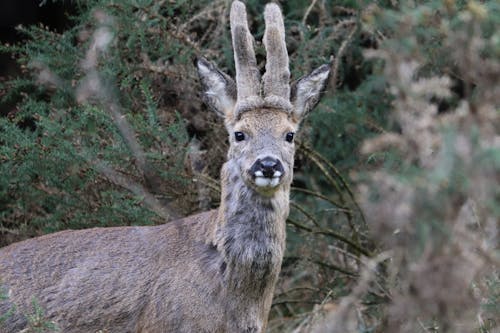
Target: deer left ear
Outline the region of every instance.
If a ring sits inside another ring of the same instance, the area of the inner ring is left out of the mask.
[[[291,101],[294,108],[293,113],[294,118],[298,121],[302,120],[307,114],[310,111],[316,106],[320,99],[320,95],[326,85],[330,72],[330,64],[324,64],[309,74],[301,78],[292,84],[291,89]]]
[[[205,103],[214,110],[217,114],[223,118],[231,112],[233,112],[237,96],[236,89],[236,85],[233,79],[218,69],[217,67],[207,60],[203,58],[199,58],[197,61],[197,68],[203,87],[203,97]]]

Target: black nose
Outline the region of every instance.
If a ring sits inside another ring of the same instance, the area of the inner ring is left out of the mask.
[[[278,159],[271,157],[265,157],[265,158],[257,160],[252,167],[252,171],[254,175],[259,171],[262,172],[262,175],[267,178],[272,178],[275,174],[276,170],[277,171],[281,173],[280,175],[282,175],[284,170],[282,165],[281,163]]]

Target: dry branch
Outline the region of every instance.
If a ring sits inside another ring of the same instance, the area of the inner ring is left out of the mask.
[[[119,173],[102,161],[93,159],[95,160],[88,161],[93,167],[93,168],[111,182],[128,190],[132,193],[141,198],[144,203],[154,212],[166,221],[178,219],[179,217],[173,209],[169,209],[165,204],[163,204],[144,187],[140,184],[131,180],[130,177],[126,177]]]
[[[311,332],[315,333],[326,332],[336,333],[355,332],[357,324],[356,316],[352,313],[356,303],[360,301],[361,297],[366,293],[369,287],[370,283],[374,278],[377,266],[382,262],[390,258],[391,256],[390,252],[384,252],[367,261],[356,286],[349,295],[341,299],[339,306],[334,309],[322,322],[314,326]]]

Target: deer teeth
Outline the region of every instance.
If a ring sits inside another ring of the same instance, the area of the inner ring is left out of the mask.
[[[278,177],[273,177],[270,183],[271,187],[276,187],[279,183],[280,178]]]
[[[258,177],[255,178],[255,184],[259,187],[275,187],[279,184],[280,178],[279,176],[270,178],[258,176]]]
[[[260,187],[267,187],[271,183],[271,179],[270,178],[262,177],[256,177],[255,180],[255,184]]]

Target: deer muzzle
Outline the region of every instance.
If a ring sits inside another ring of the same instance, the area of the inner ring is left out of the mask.
[[[261,187],[276,187],[280,182],[284,174],[284,169],[282,164],[280,160],[274,157],[270,156],[265,156],[267,157],[257,159],[252,166],[250,170],[252,177],[256,186]]]

